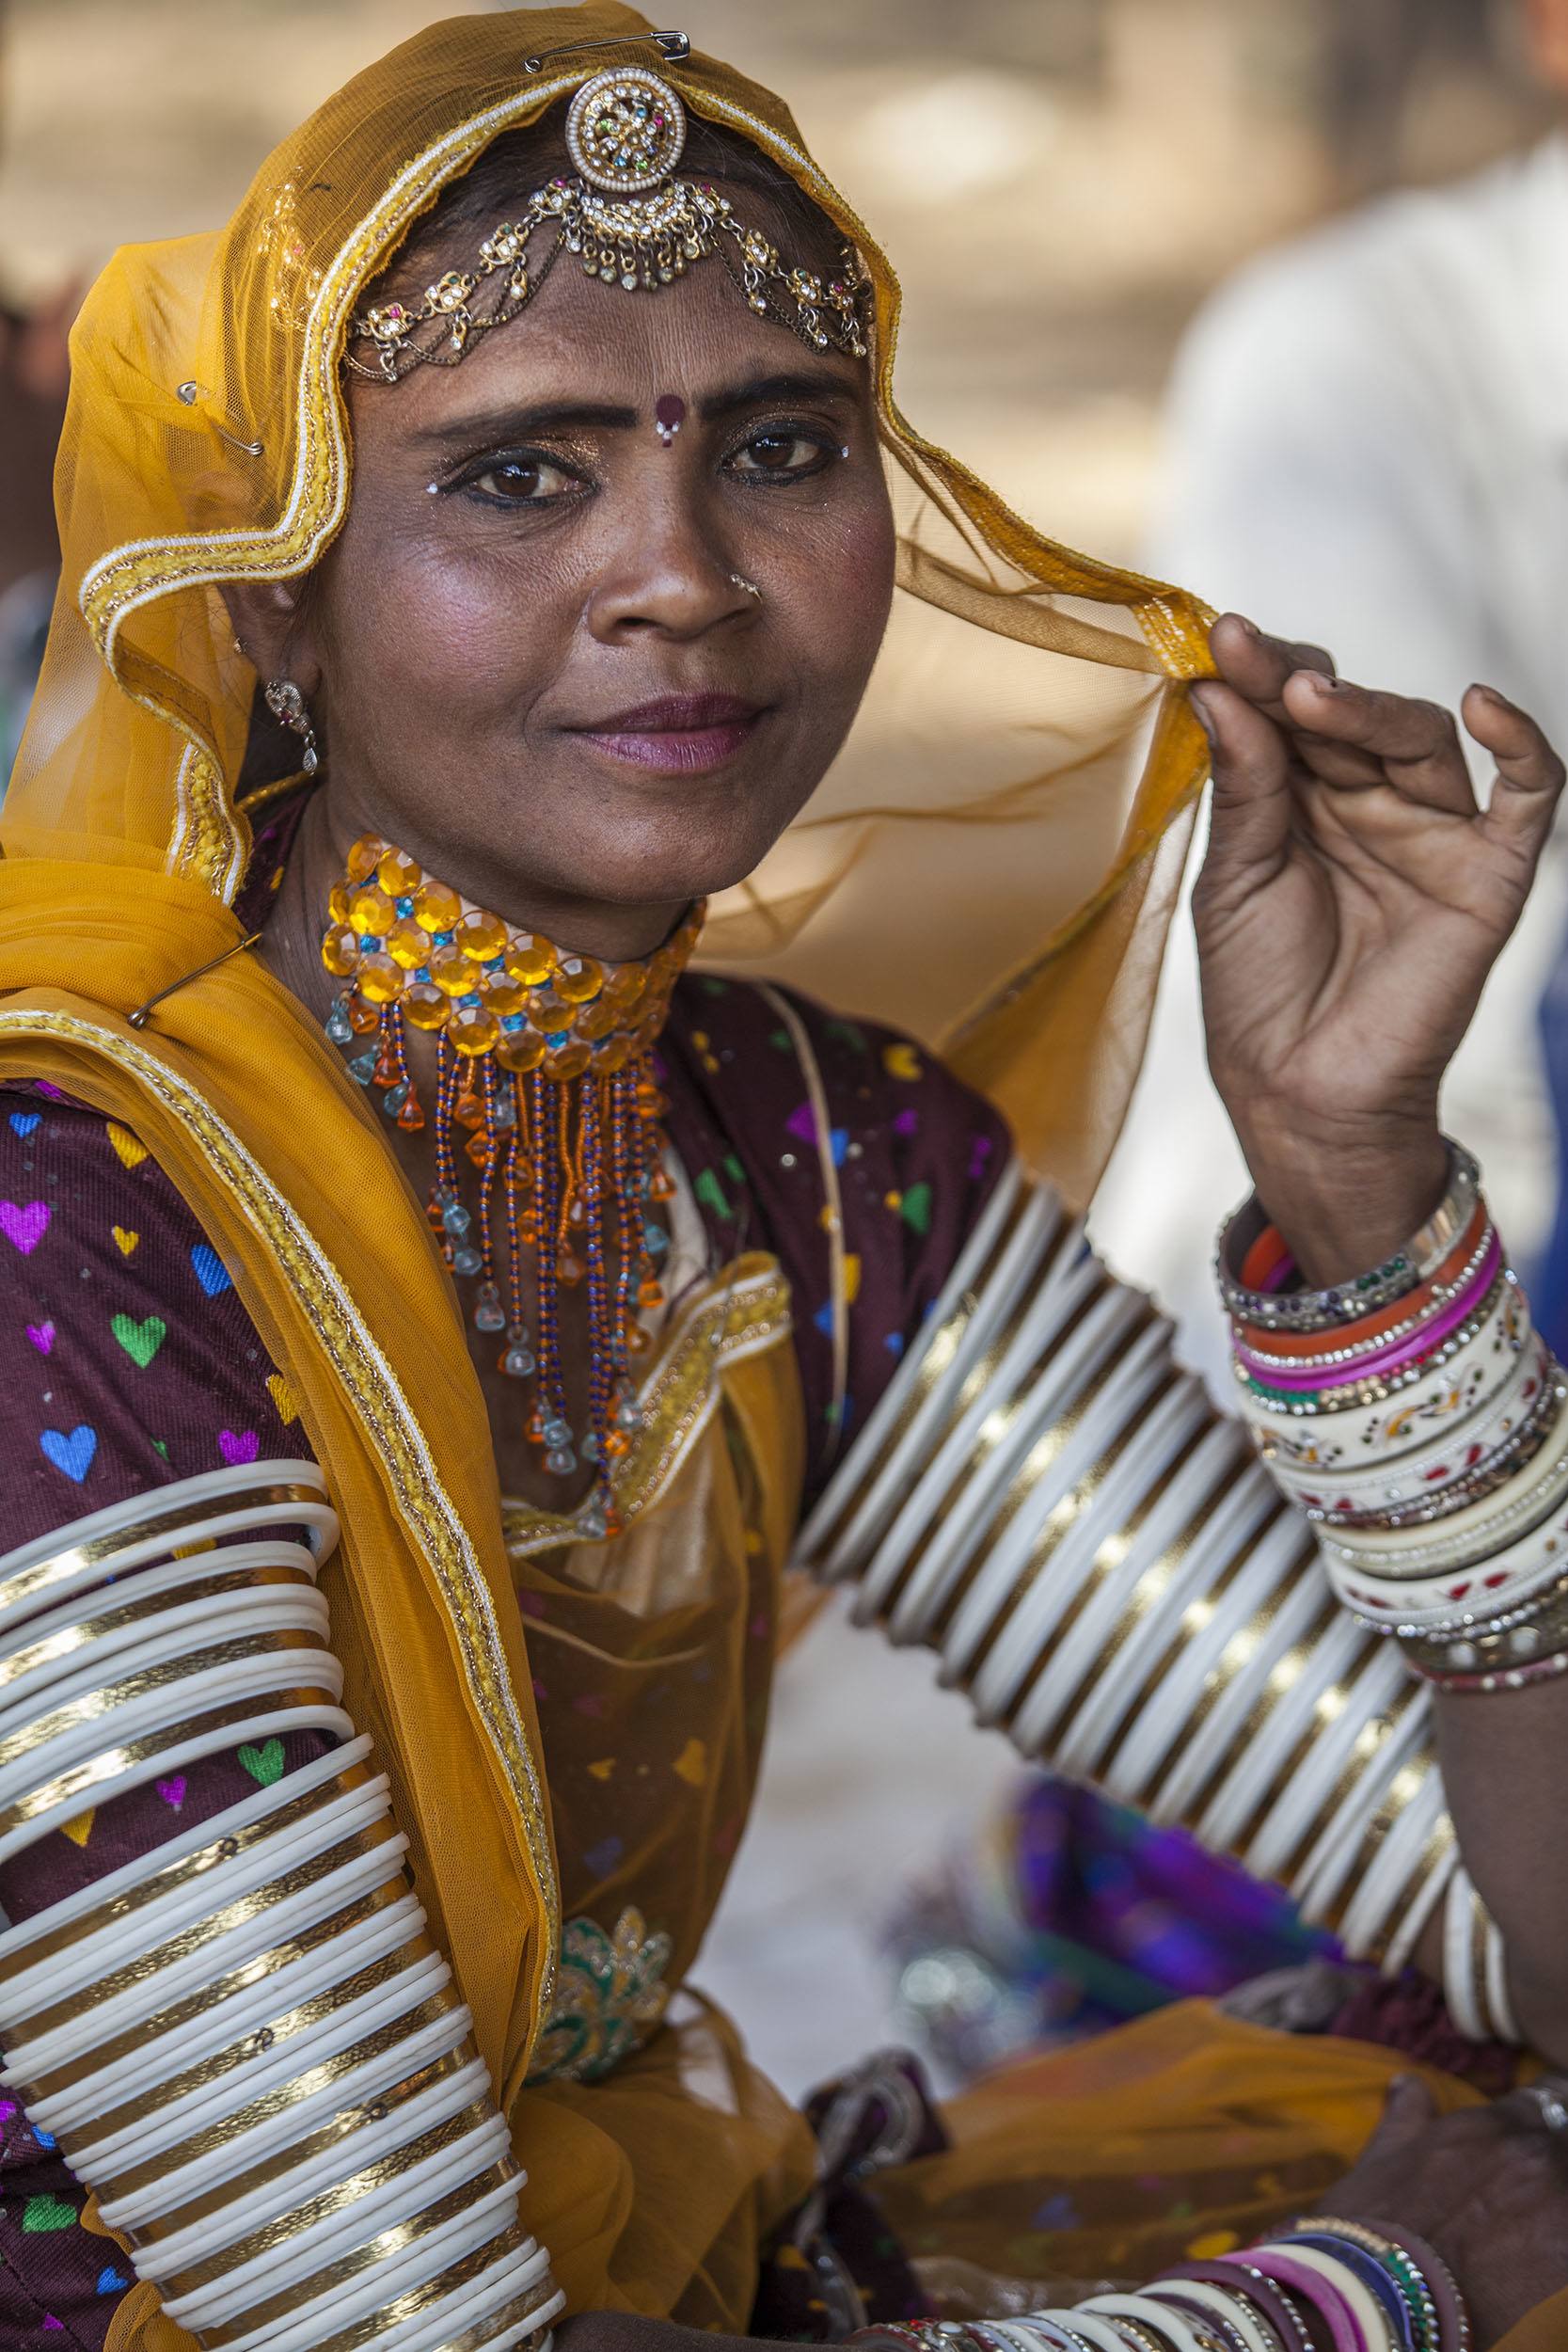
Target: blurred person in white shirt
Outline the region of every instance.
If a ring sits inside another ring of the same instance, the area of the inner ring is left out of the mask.
[[[1474,678],[1493,678],[1533,711],[1559,745],[1568,743],[1568,127],[1529,151],[1459,183],[1381,198],[1250,263],[1211,298],[1187,334],[1171,380],[1165,460],[1148,565],[1278,632],[1334,646],[1344,674],[1452,706]],[[1568,964],[1547,998],[1544,1057],[1536,1011],[1561,956],[1568,844],[1560,844],[1451,1073],[1446,1100],[1449,1125],[1476,1139],[1507,1227],[1524,1256],[1543,1322],[1568,1343],[1568,1216],[1549,1239],[1557,1181],[1551,1094],[1568,1120]],[[1097,1202],[1097,1232],[1116,1257],[1161,1292],[1211,1372],[1223,1364],[1218,1316],[1184,1238],[1217,1202],[1242,1197],[1245,1175],[1204,1065],[1191,924],[1178,921],[1130,1136]],[[1568,102],[1568,0],[1521,0],[1536,70]]]

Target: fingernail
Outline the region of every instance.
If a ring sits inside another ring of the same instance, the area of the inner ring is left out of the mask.
[[[1234,615],[1244,633],[1250,638],[1256,640],[1259,638],[1260,632],[1257,625],[1246,615],[1239,613]]]
[[[1504,705],[1507,699],[1494,687],[1480,681],[1474,681],[1466,690],[1466,693],[1478,693],[1489,702],[1497,705]]]
[[[1189,702],[1212,749],[1217,746],[1217,735],[1215,723],[1209,709],[1207,690],[1201,685],[1189,687]]]
[[[1333,695],[1338,694],[1344,691],[1346,682],[1336,676],[1331,676],[1315,669],[1303,667],[1292,675],[1307,679],[1315,691]]]

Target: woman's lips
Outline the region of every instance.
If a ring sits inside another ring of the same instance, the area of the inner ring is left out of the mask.
[[[722,766],[749,740],[766,709],[732,695],[705,694],[664,698],[629,708],[601,722],[576,730],[610,755],[635,766],[668,772],[700,773]]]

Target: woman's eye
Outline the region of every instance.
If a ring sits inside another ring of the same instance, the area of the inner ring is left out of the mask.
[[[546,502],[581,487],[577,478],[560,465],[541,456],[519,455],[493,462],[468,476],[465,485],[498,502],[521,504]]]
[[[736,453],[735,462],[740,472],[756,476],[791,476],[815,470],[826,463],[835,448],[818,436],[785,427],[769,428],[752,435]]]

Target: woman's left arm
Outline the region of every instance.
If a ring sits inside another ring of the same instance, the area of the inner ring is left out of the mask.
[[[1230,615],[1213,632],[1219,675],[1192,695],[1213,745],[1214,802],[1210,850],[1196,898],[1210,1065],[1242,1143],[1261,1201],[1307,1285],[1334,1285],[1383,1265],[1433,1214],[1449,1175],[1437,1113],[1440,1081],[1528,896],[1564,781],[1563,766],[1530,720],[1489,689],[1472,687],[1463,706],[1465,727],[1497,761],[1497,778],[1484,810],[1477,805],[1454,720],[1445,711],[1340,682],[1316,649],[1282,644]],[[1468,1868],[1503,1934],[1515,2009],[1528,2040],[1560,2058],[1568,2055],[1568,1867],[1555,1834],[1568,1739],[1568,1677],[1519,1689],[1436,1695],[1443,1778]]]

